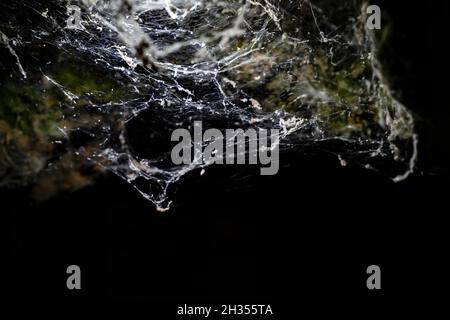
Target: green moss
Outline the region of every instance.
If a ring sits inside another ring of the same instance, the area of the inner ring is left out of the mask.
[[[121,87],[119,83],[87,65],[64,60],[52,68],[48,76],[58,84],[56,85],[44,76],[27,82],[7,80],[0,88],[0,186],[12,187],[17,186],[24,186],[36,183],[42,188],[46,188],[43,184],[47,181],[53,185],[54,192],[48,194],[53,194],[60,190],[75,190],[78,186],[66,182],[68,177],[78,176],[80,184],[86,185],[97,170],[93,170],[90,175],[84,175],[80,170],[82,161],[74,161],[74,154],[68,150],[58,152],[54,141],[64,138],[60,128],[95,128],[100,116],[94,113],[84,114],[81,110],[74,112],[73,108],[118,101],[125,98],[128,93]],[[70,100],[62,90],[66,90],[78,97]],[[53,168],[60,168],[56,171],[48,169],[47,164],[51,161]],[[83,148],[89,151],[89,141]]]
[[[360,97],[365,95],[364,80],[371,76],[371,67],[368,60],[362,59],[358,59],[349,65],[339,66],[334,66],[324,54],[319,52],[315,57],[313,66],[317,80],[312,82],[319,88],[326,91],[329,95],[333,97],[339,102],[353,105],[357,104]]]
[[[25,134],[30,135],[34,134],[41,135],[46,135],[55,133],[55,128],[61,114],[56,105],[49,99],[47,99],[48,94],[41,84],[31,85],[19,85],[15,83],[9,83],[1,87],[0,92],[0,118],[13,128],[19,130]]]
[[[51,75],[54,79],[57,82],[73,94],[79,97],[87,96],[92,102],[99,103],[106,103],[114,101],[127,95],[127,93],[119,83],[106,76],[101,74],[99,71],[88,67],[90,66],[82,67],[74,62],[66,62],[63,67],[59,67],[54,69]]]

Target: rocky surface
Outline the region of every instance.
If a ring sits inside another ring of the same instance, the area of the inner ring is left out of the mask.
[[[42,200],[63,190],[75,190],[91,183],[99,173],[107,169],[121,176],[161,209],[169,208],[171,190],[187,173],[206,168],[202,165],[176,166],[170,163],[170,132],[179,126],[190,127],[196,118],[213,128],[276,128],[282,131],[282,151],[326,149],[344,166],[350,160],[389,176],[396,181],[405,179],[413,171],[417,155],[417,137],[414,132],[414,121],[409,111],[394,99],[376,57],[384,34],[369,32],[365,27],[367,4],[363,1],[304,1],[169,1],[169,6],[163,1],[71,1],[81,9],[79,28],[68,28],[68,3],[59,1],[21,1],[1,4],[0,51],[1,92],[0,97],[0,175],[2,188],[32,185],[35,198]]]

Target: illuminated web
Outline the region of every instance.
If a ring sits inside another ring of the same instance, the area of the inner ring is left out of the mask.
[[[407,178],[413,171],[417,155],[417,138],[414,132],[414,121],[409,111],[394,98],[383,77],[377,57],[375,36],[365,28],[367,4],[363,1],[337,1],[231,0],[86,0],[82,1],[62,1],[57,5],[34,4],[29,8],[26,1],[15,4],[41,14],[41,21],[23,34],[3,24],[0,35],[16,59],[16,77],[24,79],[30,73],[39,74],[48,89],[62,92],[60,107],[63,117],[60,128],[65,136],[54,143],[68,140],[67,146],[85,159],[99,164],[123,178],[161,210],[167,209],[172,201],[170,188],[178,183],[186,174],[208,168],[203,163],[175,166],[170,161],[170,133],[178,127],[191,128],[195,120],[202,120],[206,128],[274,128],[282,130],[281,151],[319,149],[333,153],[342,164],[353,161],[373,170],[378,170],[397,181]],[[41,59],[38,67],[26,69],[15,49],[32,45],[49,45],[58,52],[50,64]],[[75,85],[63,68],[90,70],[106,82],[90,92],[92,86]],[[81,7],[81,21],[76,29],[66,28],[69,5]]]

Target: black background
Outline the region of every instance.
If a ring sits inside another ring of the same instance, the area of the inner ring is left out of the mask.
[[[9,267],[3,292],[18,302],[45,301],[62,301],[75,304],[93,301],[144,300],[150,308],[157,308],[169,318],[176,304],[195,303],[273,303],[278,313],[286,314],[315,302],[322,304],[320,311],[337,302],[344,307],[366,306],[368,311],[396,304],[401,300],[423,302],[424,297],[443,298],[438,289],[444,289],[447,270],[447,230],[444,217],[448,214],[449,184],[448,174],[449,152],[448,69],[447,39],[448,3],[442,2],[380,1],[381,9],[393,20],[393,34],[383,57],[398,97],[417,115],[421,144],[421,159],[417,174],[406,182],[395,184],[383,176],[351,164],[344,169],[335,158],[325,154],[306,155],[301,153],[282,155],[280,174],[273,177],[249,176],[256,168],[212,168],[201,179],[191,177],[179,188],[172,212],[162,214],[117,177],[101,177],[96,185],[72,194],[66,194],[40,205],[33,204],[22,190],[1,192],[2,216],[10,244],[5,264]],[[69,291],[66,287],[66,267],[72,264],[80,265],[82,272],[82,291]],[[366,287],[366,268],[374,263],[382,269],[382,291],[369,291]]]

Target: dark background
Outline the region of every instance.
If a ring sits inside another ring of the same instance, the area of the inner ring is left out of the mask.
[[[273,177],[249,176],[256,168],[211,168],[202,179],[191,177],[179,188],[173,210],[163,214],[154,211],[154,207],[115,176],[101,177],[96,185],[72,194],[66,194],[40,205],[32,204],[23,190],[3,191],[0,196],[8,240],[6,286],[2,286],[3,292],[16,301],[42,300],[80,302],[112,299],[149,300],[155,308],[171,305],[165,312],[173,312],[175,303],[273,303],[284,314],[310,302],[318,302],[324,306],[338,302],[343,306],[367,305],[370,310],[397,303],[403,298],[410,302],[424,297],[443,298],[438,289],[444,289],[447,270],[447,228],[443,218],[448,214],[449,184],[448,174],[450,126],[448,104],[447,2],[428,1],[417,5],[409,1],[379,1],[383,13],[391,17],[393,32],[382,57],[398,98],[416,113],[421,141],[421,158],[417,174],[406,182],[395,184],[383,176],[352,164],[343,169],[335,158],[326,154],[282,154],[280,174]],[[66,267],[72,264],[80,265],[82,272],[82,291],[66,290]],[[366,268],[374,263],[382,269],[382,291],[369,291],[366,287]]]

